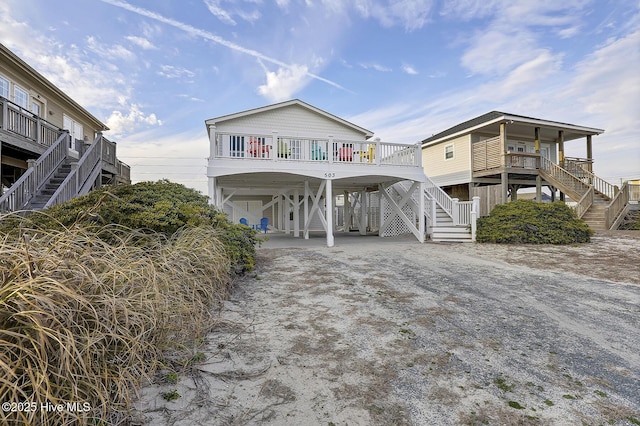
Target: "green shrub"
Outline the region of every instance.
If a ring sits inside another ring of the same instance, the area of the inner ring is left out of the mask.
[[[519,200],[509,203],[497,205],[488,217],[478,218],[477,227],[476,241],[480,242],[501,243],[556,244],[568,244],[588,242],[593,232],[583,220],[578,219],[573,210],[562,202],[546,203],[541,203],[529,200]]]
[[[10,215],[0,218],[0,235],[19,231],[20,228],[29,227],[51,230],[62,230],[75,225],[77,226],[117,224],[129,228],[146,230],[164,234],[169,237],[179,229],[185,227],[210,226],[216,229],[230,259],[232,271],[239,274],[253,269],[255,261],[255,247],[260,242],[255,231],[243,226],[231,223],[225,214],[208,204],[208,198],[196,190],[165,180],[154,182],[143,182],[131,185],[105,186],[68,202],[28,215],[26,219],[16,215]],[[108,232],[104,237],[109,238]]]

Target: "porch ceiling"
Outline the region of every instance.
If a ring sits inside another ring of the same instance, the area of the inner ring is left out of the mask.
[[[578,131],[571,129],[564,128],[557,126],[559,127],[540,127],[540,137],[542,141],[556,141],[558,137],[558,130],[564,130],[564,142],[583,138],[594,133]],[[534,128],[537,126],[527,123],[523,123],[515,122],[506,126],[507,138],[512,139],[512,138],[530,140],[534,140]],[[496,136],[500,134],[499,123],[494,123],[482,129],[480,133],[489,133]]]
[[[223,188],[230,188],[247,190],[296,188],[300,189],[304,189],[304,182],[308,180],[312,187],[318,187],[323,179],[316,178],[288,173],[267,172],[259,173],[251,173],[221,176],[216,178],[217,185]],[[363,188],[375,187],[381,183],[386,182],[395,182],[404,180],[398,177],[375,175],[362,176],[332,179],[333,187],[334,192],[346,190],[357,191]]]

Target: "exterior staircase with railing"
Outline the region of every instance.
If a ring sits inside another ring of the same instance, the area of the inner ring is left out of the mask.
[[[78,160],[71,158],[68,151],[70,136],[67,132],[62,132],[58,138],[0,198],[0,214],[16,211],[37,210],[67,201],[77,196],[86,194],[92,189],[100,185],[102,165],[102,135],[98,134],[95,140]]]
[[[475,242],[475,221],[479,213],[479,197],[474,197],[473,201],[461,201],[451,197],[427,176],[423,193],[425,208],[424,219],[426,223],[426,231],[432,241],[439,242]],[[406,182],[399,182],[393,186],[402,196],[408,190],[410,185]]]
[[[594,230],[604,230],[615,229],[629,207],[629,192],[626,183],[619,189],[594,174],[577,163],[570,161],[565,161],[564,168],[541,156],[540,171],[541,177],[576,201],[575,210],[578,217],[582,219]]]

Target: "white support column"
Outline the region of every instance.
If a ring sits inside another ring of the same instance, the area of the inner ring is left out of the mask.
[[[305,225],[303,235],[304,233],[304,239],[309,239],[309,232],[307,224],[309,223],[309,207],[308,203],[309,195],[310,190],[308,181],[305,181],[304,192],[304,223]]]
[[[209,159],[211,160],[215,158],[216,156],[216,126],[214,125],[209,125],[208,129],[209,131],[210,150]]]
[[[217,195],[216,178],[214,177],[209,177],[208,180],[208,188],[209,204],[219,208],[219,200],[217,199]]]
[[[359,225],[360,235],[366,235],[367,230],[368,206],[367,198],[368,194],[364,188],[363,189],[360,195],[360,221]]]
[[[294,237],[300,237],[300,203],[299,190],[296,188],[294,191],[293,196],[294,200],[293,204],[294,232]]]
[[[285,232],[288,235],[292,234],[291,233],[291,211],[292,213],[291,205],[291,201],[289,192],[287,190],[287,192],[283,194],[285,209],[284,208]]]
[[[278,204],[277,202],[278,208],[278,215],[277,213],[278,221],[278,228],[282,231],[284,230],[283,221],[284,216],[283,201],[283,196],[280,192],[278,195]]]
[[[333,222],[333,203],[332,184],[332,180],[328,179],[326,181],[325,192],[326,212],[325,210],[326,222],[327,244],[328,247],[334,247]]]
[[[471,233],[472,241],[476,242],[477,221],[478,216],[479,218],[480,210],[480,197],[475,195],[472,199],[471,222]],[[537,201],[540,202],[540,200]]]
[[[424,196],[425,184],[421,182],[418,188],[419,193],[418,196],[419,200],[418,205],[419,211],[418,218],[419,222],[418,227],[418,231],[420,236],[419,240],[421,244],[425,242],[425,205]]]
[[[343,229],[343,233],[348,233],[350,230],[352,210],[351,207],[351,202],[350,193],[346,190],[344,191],[343,224],[344,224]]]
[[[383,236],[381,232],[379,231],[382,229],[384,222],[384,198],[382,193],[385,189],[384,184],[380,184],[378,188],[379,188],[378,193],[379,194],[378,201],[378,229],[379,236],[381,237]],[[379,154],[376,154],[376,158],[379,158]],[[375,152],[379,153],[379,151]]]

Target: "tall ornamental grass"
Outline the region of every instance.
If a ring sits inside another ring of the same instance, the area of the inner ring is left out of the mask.
[[[220,237],[220,231],[208,226],[181,228],[170,235],[139,231],[116,225],[99,226],[84,224],[53,230],[49,228],[23,228],[0,237],[0,402],[6,403],[0,411],[0,424],[125,424],[140,381],[154,373],[164,354],[202,338],[215,323],[211,308],[227,296],[231,264]],[[65,409],[52,408],[62,403]]]

